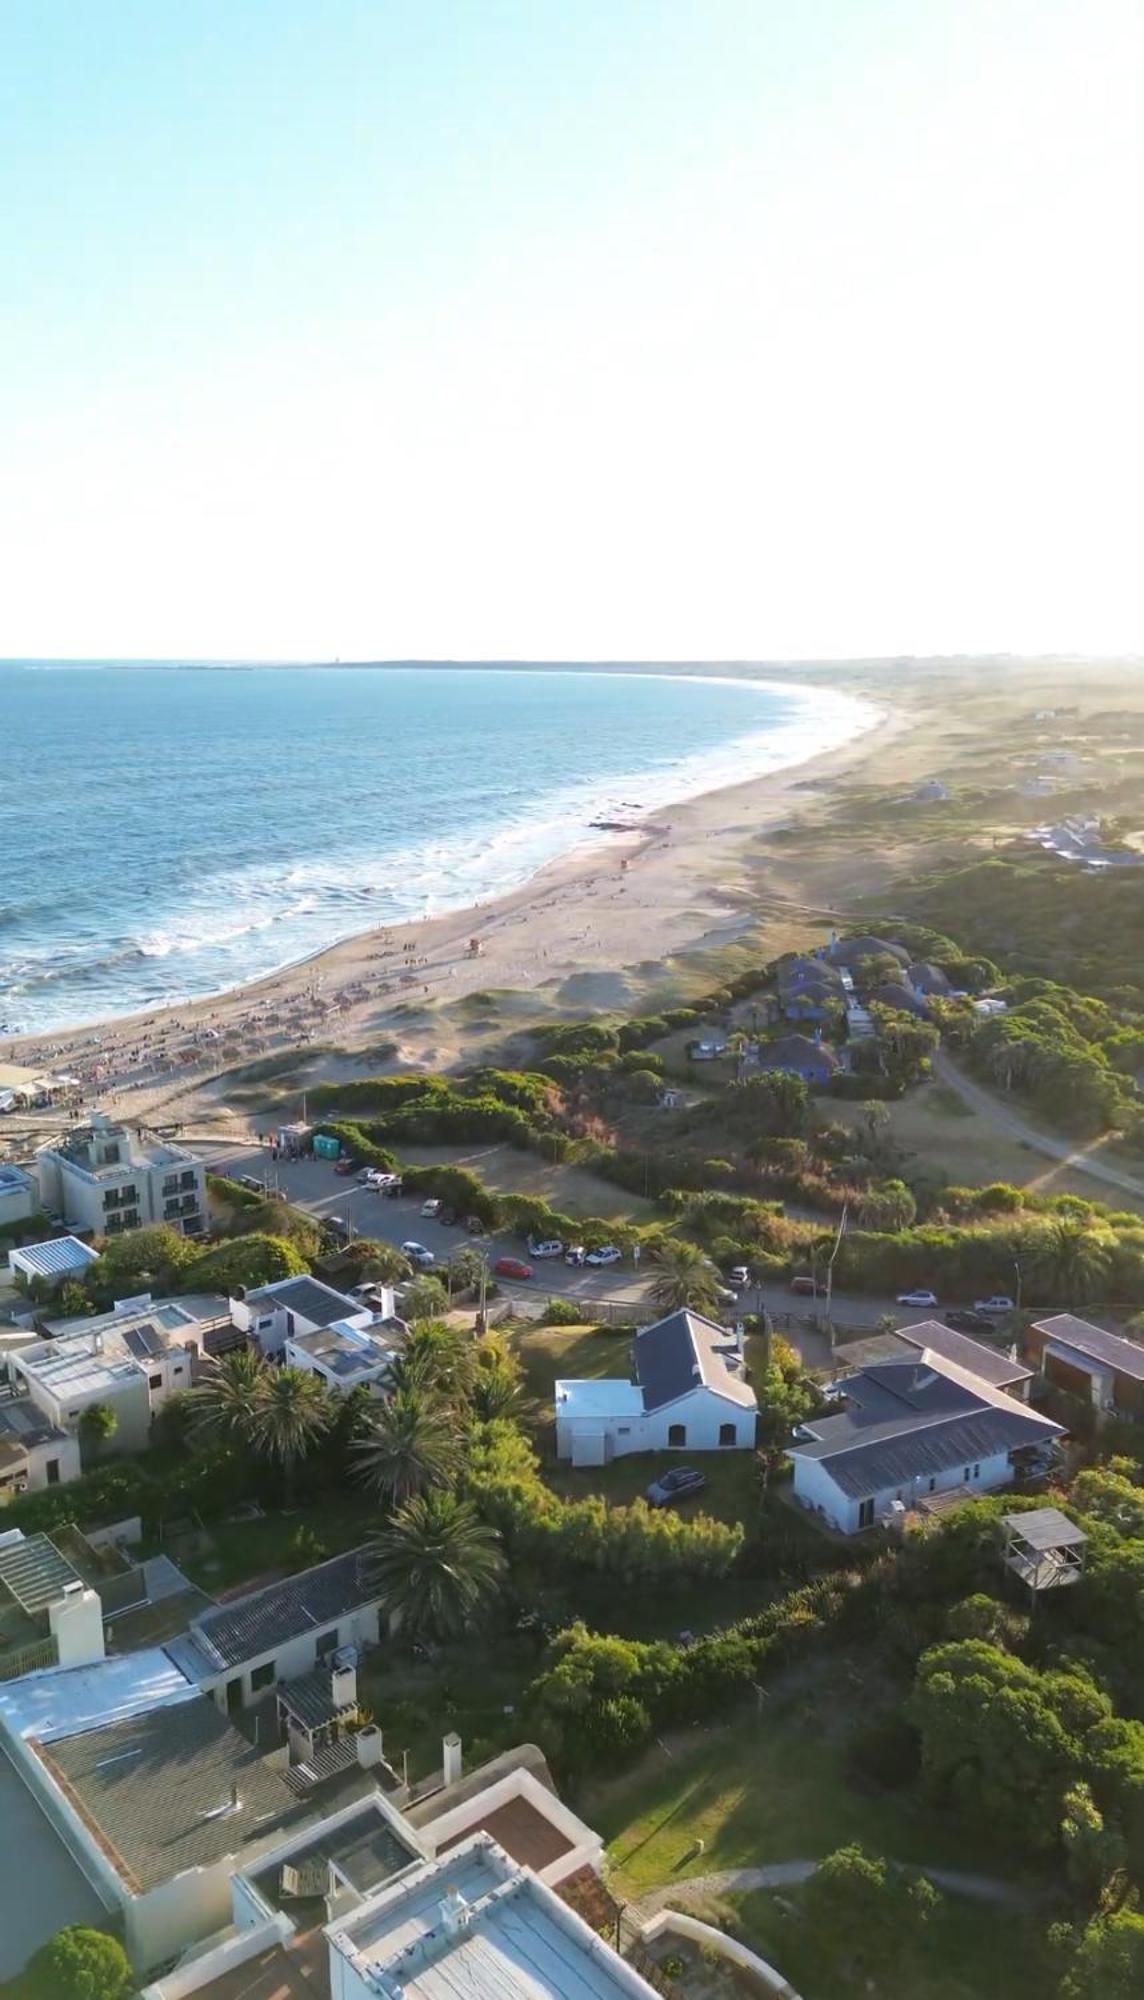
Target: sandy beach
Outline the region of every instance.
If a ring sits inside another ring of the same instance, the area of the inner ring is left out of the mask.
[[[45,1035],[4,1039],[1,1059],[77,1077],[75,1109],[101,1105],[142,1117],[185,1110],[219,1072],[314,1042],[314,1075],[340,1073],[339,1057],[393,1040],[397,1054],[377,1067],[449,1064],[460,1052],[460,1026],[451,1018],[457,1003],[478,992],[536,996],[537,1011],[567,1012],[635,1004],[641,991],[663,984],[665,964],[682,954],[732,939],[752,922],[753,875],[746,858],[751,842],[783,822],[797,804],[859,774],[876,752],[880,765],[912,728],[908,711],[886,709],[877,689],[855,690],[871,697],[877,718],[872,728],[825,755],[660,810],[637,830],[600,832],[505,897],[412,924],[365,931],[258,981],[216,996]]]

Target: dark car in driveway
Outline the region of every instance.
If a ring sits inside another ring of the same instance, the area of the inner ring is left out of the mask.
[[[664,1473],[646,1489],[645,1497],[648,1504],[653,1507],[663,1507],[675,1504],[702,1490],[707,1484],[705,1475],[693,1468],[678,1465]]]
[[[968,1334],[994,1333],[996,1329],[993,1320],[984,1314],[970,1308],[954,1308],[942,1312],[941,1316],[945,1324],[954,1330]]]

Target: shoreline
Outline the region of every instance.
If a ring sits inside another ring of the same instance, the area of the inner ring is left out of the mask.
[[[157,1027],[163,1019],[216,1008],[245,996],[257,997],[261,989],[380,934],[422,936],[424,925],[479,915],[525,892],[553,870],[587,865],[621,839],[639,842],[653,838],[665,820],[675,825],[690,806],[740,789],[775,781],[863,744],[876,729],[885,730],[890,710],[870,689],[833,689],[840,718],[850,724],[845,735],[820,752],[806,746],[807,719],[789,720],[775,728],[753,728],[706,755],[708,762],[725,766],[736,752],[762,754],[779,736],[780,758],[740,779],[702,782],[669,798],[656,798],[657,784],[671,782],[669,773],[649,771],[608,781],[608,794],[652,792],[651,802],[629,811],[596,800],[585,803],[585,814],[609,815],[584,818],[581,834],[572,845],[540,859],[502,887],[444,907],[379,919],[345,931],[298,953],[290,950],[277,963],[217,986],[38,1028],[0,1030],[0,1050],[5,1060],[19,1060],[19,1051],[60,1050],[83,1039]],[[718,675],[714,677],[754,688],[819,697],[825,724],[827,690],[812,683],[787,687],[756,677]],[[545,827],[543,809],[557,794],[537,799],[536,823]],[[781,755],[784,736],[797,733],[793,755]],[[671,679],[692,678],[685,674],[672,674]]]
[[[213,1097],[211,1113],[239,1117],[218,1100],[216,1078],[267,1058],[315,1044],[314,1074],[362,1074],[355,1052],[392,1044],[392,1054],[367,1057],[378,1068],[449,1068],[486,1025],[458,1004],[481,992],[495,992],[501,1040],[514,1000],[535,1018],[549,1013],[636,1010],[642,995],[674,977],[664,962],[732,942],[755,924],[758,891],[748,850],[785,821],[794,806],[828,793],[914,730],[918,716],[908,697],[888,705],[881,690],[855,690],[872,711],[869,724],[841,744],[756,776],[654,810],[645,825],[584,839],[504,894],[443,913],[359,931],[281,968],[219,993],[36,1035],[3,1037],[3,1059],[79,1076],[83,1109],[99,1105],[139,1119],[203,1093]]]

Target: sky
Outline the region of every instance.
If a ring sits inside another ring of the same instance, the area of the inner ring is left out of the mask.
[[[1141,243],[1140,27],[1134,0],[0,0],[0,657],[787,659],[998,651],[1119,653],[1144,646]]]

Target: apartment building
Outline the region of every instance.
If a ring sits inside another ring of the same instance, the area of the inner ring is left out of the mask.
[[[62,1216],[70,1228],[105,1236],[162,1222],[187,1235],[199,1235],[206,1227],[206,1180],[203,1162],[181,1146],[150,1139],[100,1113],[93,1113],[90,1124],[73,1130],[36,1153],[36,1169],[42,1206],[51,1214]]]
[[[81,1320],[47,1322],[47,1337],[14,1351],[5,1359],[9,1378],[55,1428],[73,1434],[86,1409],[97,1403],[111,1407],[118,1421],[107,1448],[119,1451],[142,1451],[149,1442],[151,1420],[170,1395],[192,1387],[195,1363],[204,1350],[206,1328],[211,1324],[176,1300],[154,1305],[144,1299],[126,1309]]]

